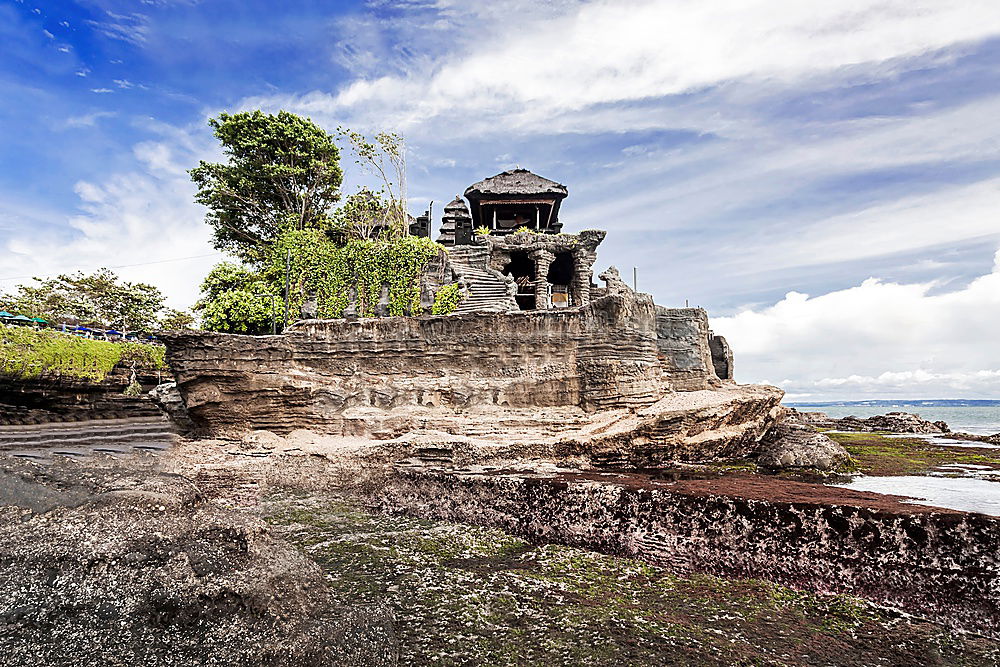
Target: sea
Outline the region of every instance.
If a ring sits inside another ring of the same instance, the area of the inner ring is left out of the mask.
[[[939,466],[926,475],[885,477],[858,475],[848,482],[832,484],[843,488],[909,497],[907,502],[1000,516],[1000,471],[981,465],[953,463]],[[791,402],[784,404],[797,410],[823,412],[835,419],[854,415],[862,418],[893,412],[904,412],[917,414],[925,420],[946,422],[952,431],[983,435],[1000,434],[1000,401],[951,399],[934,401],[911,400],[907,401],[877,400],[829,403],[813,403]],[[978,447],[996,449],[997,445],[956,440],[940,435],[925,435],[929,442],[944,446]]]
[[[840,418],[849,416],[866,417],[885,414],[889,412],[905,412],[919,414],[921,418],[930,421],[945,421],[952,431],[981,435],[989,435],[1000,433],[1000,403],[984,405],[947,405],[925,404],[914,402],[901,402],[895,405],[888,401],[881,401],[874,405],[868,403],[838,404],[821,403],[813,404],[794,402],[784,404],[799,410],[823,412],[833,418]]]

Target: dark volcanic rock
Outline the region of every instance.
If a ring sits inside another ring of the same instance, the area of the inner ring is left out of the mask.
[[[131,380],[131,370],[117,368],[100,382],[64,377],[39,377],[26,379],[0,376],[0,425],[27,424],[117,418],[157,416],[161,414],[156,404],[145,394],[133,397],[125,396],[124,392]],[[144,392],[151,390],[164,378],[169,379],[169,374],[156,371],[139,371],[136,378]]]
[[[761,449],[758,456],[758,464],[768,468],[811,468],[829,472],[848,461],[850,457],[847,451],[839,444],[807,425],[790,422],[785,422],[776,426],[769,431],[763,440]]]
[[[204,503],[197,488],[183,477],[152,472],[130,473],[116,467],[82,466],[70,463],[40,467],[33,464],[1,462],[0,471],[0,655],[8,665],[394,665],[395,655],[391,620],[381,608],[344,608],[333,605],[319,568],[293,548],[272,537],[260,521]]]
[[[695,478],[683,475],[654,477],[636,473],[581,472],[540,465],[515,469],[454,469],[398,465],[367,498],[384,511],[405,511],[418,517],[467,522],[499,528],[533,541],[568,544],[665,565],[676,574],[707,573],[723,577],[756,578],[807,590],[850,593],[958,628],[998,636],[1000,630],[1000,560],[996,548],[1000,535],[1000,518],[905,503],[903,498],[759,476]]]
[[[800,420],[815,426],[845,431],[870,432],[911,433],[937,434],[950,432],[948,424],[942,421],[931,422],[923,419],[917,414],[898,412],[894,412],[863,418],[852,416],[837,419],[832,418],[821,412],[793,412]]]

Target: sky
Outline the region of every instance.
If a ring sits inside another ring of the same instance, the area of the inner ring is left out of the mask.
[[[407,197],[412,214],[443,204],[475,181],[518,165],[569,186],[560,216],[567,232],[607,229],[597,266],[615,265],[664,306],[701,305],[734,349],[737,381],[778,383],[797,401],[879,398],[1000,398],[1000,4],[994,0],[531,0],[371,0],[367,2],[300,0],[0,0],[0,293],[35,276],[110,266],[127,279],[155,283],[179,309],[194,304],[202,278],[223,256],[214,250],[186,169],[221,155],[205,121],[222,111],[285,109],[308,116],[331,131],[341,124],[362,132],[397,131],[407,142]]]

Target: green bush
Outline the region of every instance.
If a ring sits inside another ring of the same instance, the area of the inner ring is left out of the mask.
[[[463,296],[462,292],[457,284],[450,284],[444,286],[437,291],[432,308],[432,315],[446,315],[454,312],[457,308]]]
[[[357,315],[375,317],[383,284],[389,285],[389,315],[415,315],[420,313],[420,278],[423,267],[445,249],[427,238],[410,236],[387,240],[352,240],[343,245],[332,243],[316,230],[288,232],[280,241],[272,264],[265,272],[276,286],[283,281],[286,251],[291,251],[291,311],[294,318],[307,294],[316,293],[318,318],[340,318],[349,304],[349,296],[352,286],[357,288]]]
[[[144,369],[162,369],[166,367],[163,347],[133,343],[118,343],[92,340],[51,331],[39,330],[23,327],[0,327],[0,375],[22,379],[44,376],[68,377],[99,382],[117,365],[132,365]]]

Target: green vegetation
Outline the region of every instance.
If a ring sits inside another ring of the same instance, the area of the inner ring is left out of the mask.
[[[195,319],[189,312],[175,309],[166,309],[160,317],[159,329],[168,331],[173,330],[193,329],[195,324]]]
[[[15,294],[0,298],[0,304],[8,311],[51,321],[72,320],[89,326],[110,327],[126,331],[158,329],[158,318],[162,313],[168,316],[179,311],[164,310],[164,295],[155,287],[149,284],[124,282],[110,269],[101,269],[89,275],[79,272],[46,279],[34,278],[35,285],[19,285]]]
[[[491,234],[491,228],[484,226],[477,226],[474,231],[477,235],[487,236]]]
[[[51,376],[101,381],[117,365],[148,369],[165,369],[164,347],[134,343],[117,343],[91,340],[50,331],[32,329],[25,327],[0,327],[0,374],[20,379]]]
[[[449,314],[455,311],[463,296],[458,284],[451,284],[441,287],[435,295],[434,303],[432,309],[432,314],[437,315],[444,315]]]
[[[317,317],[340,317],[354,298],[359,316],[375,316],[384,289],[388,289],[388,310],[391,315],[420,314],[420,274],[425,265],[445,249],[427,239],[408,236],[405,202],[405,165],[402,138],[392,133],[378,133],[373,140],[341,127],[335,137],[309,120],[286,112],[270,115],[257,112],[221,115],[210,122],[228,160],[224,164],[201,163],[189,173],[199,188],[197,200],[211,209],[205,220],[214,228],[216,248],[233,252],[243,264],[222,263],[216,266],[202,284],[203,296],[195,307],[206,330],[259,335],[271,332],[273,313],[279,331],[285,327],[285,288],[288,284],[288,317],[295,320],[306,300],[315,300]],[[339,138],[360,168],[381,183],[377,189],[362,187],[335,210],[341,180]],[[454,294],[447,291],[436,305],[441,314],[458,303]]]
[[[826,432],[827,436],[844,446],[854,460],[850,472],[860,472],[871,475],[904,475],[923,474],[943,464],[959,463],[983,465],[1000,468],[1000,453],[992,455],[991,450],[936,445],[922,438],[892,437],[882,433],[852,433]]]
[[[359,316],[375,316],[383,286],[388,286],[389,315],[420,314],[420,273],[426,264],[444,249],[427,238],[411,236],[380,238],[372,240],[352,240],[340,245],[328,242],[321,233],[314,231],[288,232],[278,243],[279,251],[290,251],[291,261],[292,305],[296,314],[306,294],[313,294],[317,297],[318,317],[340,317],[349,303],[351,288],[356,287],[357,310]],[[274,281],[280,280],[284,273],[284,252],[279,252],[264,274]]]
[[[215,266],[202,283],[202,297],[193,309],[202,317],[202,327],[207,330],[241,334],[260,335],[271,333],[272,307],[276,310],[283,307],[279,287],[260,274],[233,263],[224,262]],[[281,312],[275,312],[278,322],[282,319]]]
[[[757,580],[725,580],[709,576],[678,577],[662,567],[565,546],[536,546],[497,530],[442,522],[371,514],[337,499],[314,497],[275,497],[262,506],[268,522],[322,566],[333,595],[346,605],[369,604],[387,605],[392,611],[400,644],[400,665],[751,665],[994,664],[1000,654],[1000,642],[950,633],[939,626],[903,619],[850,596],[809,594]]]
[[[208,121],[226,156],[225,163],[201,162],[189,172],[198,189],[195,201],[209,208],[205,221],[214,229],[214,247],[233,253],[245,262],[256,263],[265,258],[269,248],[286,229],[304,230],[329,227],[328,210],[340,197],[339,190],[343,176],[339,164],[340,154],[333,137],[308,119],[281,110],[276,116],[258,111],[232,114],[223,113]]]

